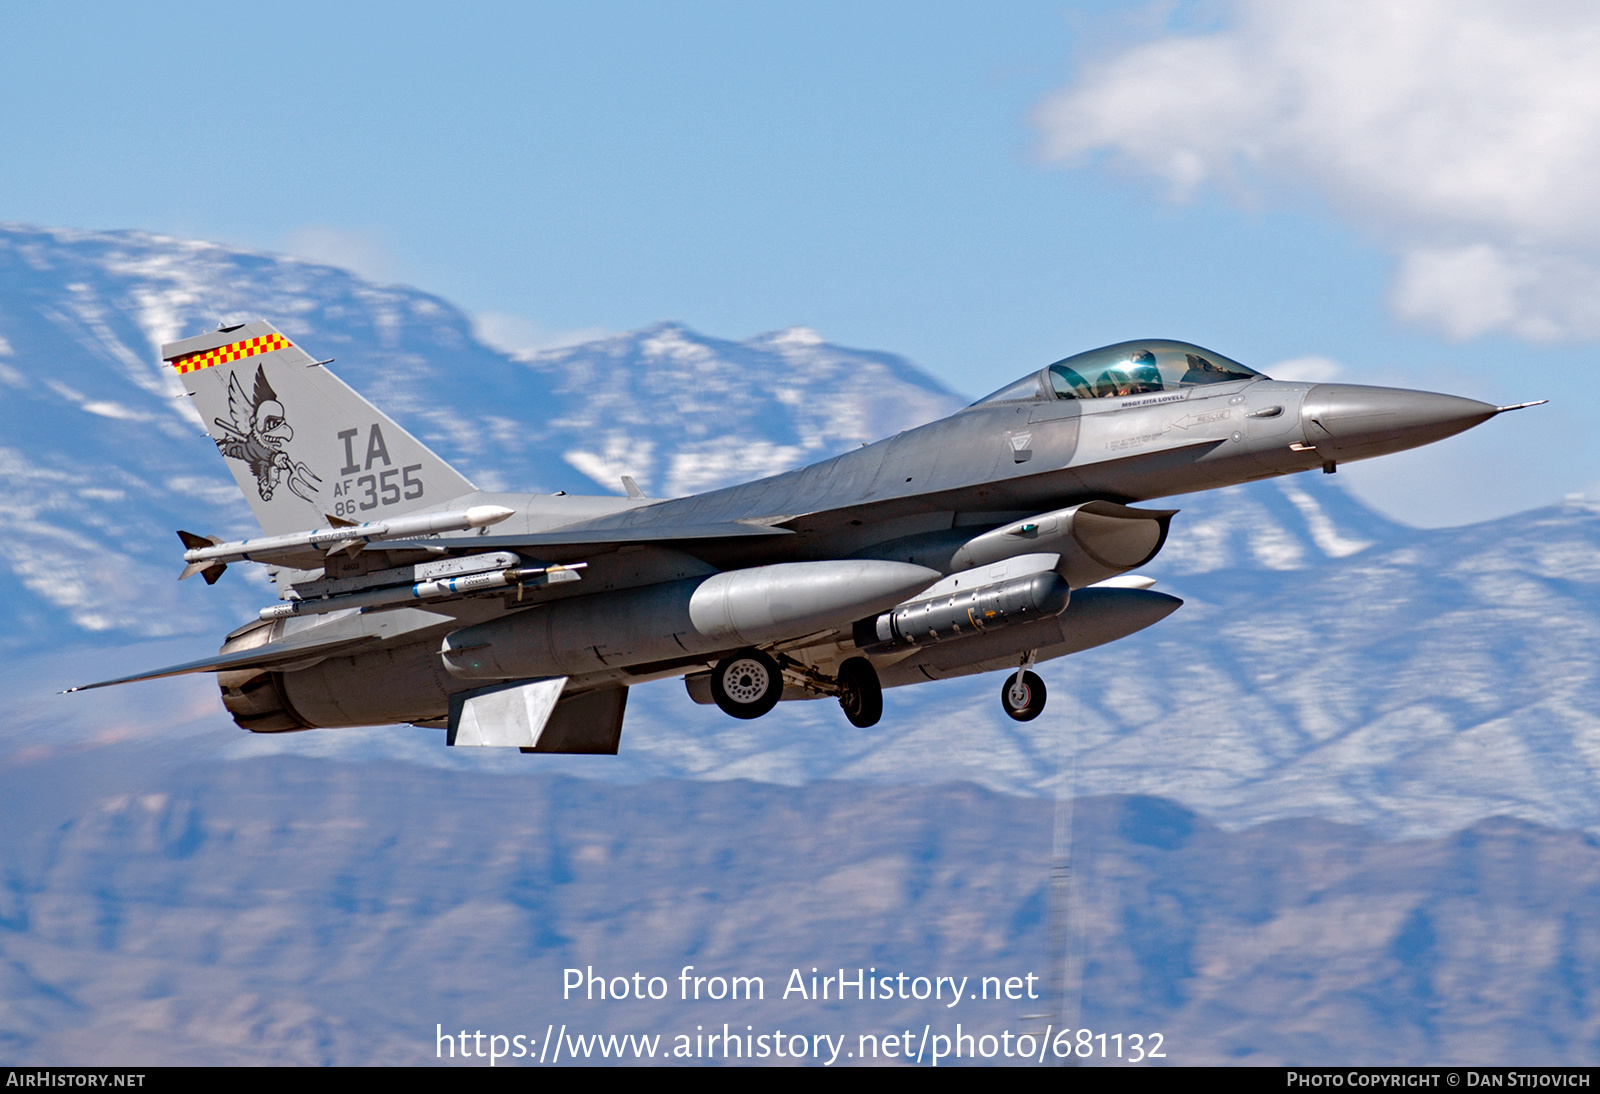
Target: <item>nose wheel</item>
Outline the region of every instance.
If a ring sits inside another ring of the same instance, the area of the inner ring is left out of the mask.
[[[838,698],[847,719],[854,725],[861,728],[871,727],[880,720],[883,710],[882,688],[875,669],[866,658],[854,657],[846,660],[840,665],[837,676]]]
[[[1047,690],[1041,678],[1032,671],[1018,670],[1007,677],[1001,689],[1001,702],[1006,713],[1016,721],[1029,721],[1039,716],[1046,704]]]
[[[747,649],[725,657],[711,673],[711,692],[716,705],[727,714],[740,719],[754,719],[770,712],[781,698],[783,683],[780,667],[774,659],[760,650]]]

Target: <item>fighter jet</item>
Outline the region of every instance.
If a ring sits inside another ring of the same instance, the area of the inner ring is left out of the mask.
[[[650,499],[625,477],[626,497],[484,493],[272,325],[228,326],[163,347],[265,533],[236,543],[181,530],[185,578],[199,573],[210,584],[237,562],[267,566],[280,600],[226,636],[218,655],[86,687],[193,673],[216,673],[225,706],[240,727],[260,733],[395,723],[444,728],[448,745],[520,747],[524,752],[617,753],[629,686],[681,676],[691,697],[739,719],[760,718],[783,700],[837,699],[850,724],[869,728],[883,715],[882,689],[983,672],[1004,672],[1000,700],[1009,717],[1029,721],[1044,710],[1047,692],[1033,665],[1128,636],[1165,618],[1182,603],[1132,573],[1160,552],[1176,510],[1137,503],[1383,455],[1438,441],[1513,409],[1444,394],[1351,385],[1276,381],[1207,348],[1151,338],[1083,352],[1030,373],[949,417],[798,470],[685,498]]]

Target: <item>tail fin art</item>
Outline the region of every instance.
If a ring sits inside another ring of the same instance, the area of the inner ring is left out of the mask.
[[[162,346],[162,358],[173,365],[264,531],[273,535],[329,524],[329,517],[361,523],[432,507],[477,490],[465,477],[355,392],[267,322],[225,328]]]

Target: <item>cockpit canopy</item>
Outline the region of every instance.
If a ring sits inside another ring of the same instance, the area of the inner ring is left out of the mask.
[[[1126,342],[1081,353],[1048,366],[985,397],[972,405],[1031,400],[1103,398],[1164,391],[1199,385],[1265,378],[1262,374],[1221,355],[1192,344],[1163,340],[1147,340]]]

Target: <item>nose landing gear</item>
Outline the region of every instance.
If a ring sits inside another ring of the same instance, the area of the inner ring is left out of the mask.
[[[1037,717],[1044,708],[1047,696],[1046,688],[1041,678],[1032,671],[1019,671],[1007,678],[1001,693],[1002,705],[1008,715],[1018,721],[1028,721]]]
[[[1011,718],[1018,721],[1029,721],[1039,716],[1046,704],[1047,690],[1043,681],[1037,674],[1029,670],[1036,656],[1035,651],[1028,651],[1016,671],[1008,676],[1001,689],[1002,707]]]

